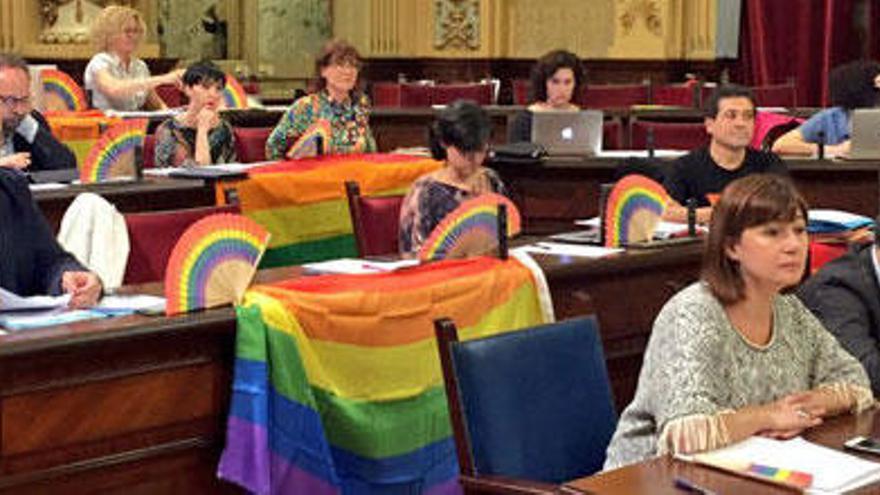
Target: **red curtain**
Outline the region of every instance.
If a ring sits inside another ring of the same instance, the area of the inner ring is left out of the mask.
[[[781,83],[793,78],[797,84],[799,106],[826,106],[828,101],[827,75],[830,69],[840,64],[860,57],[861,49],[853,20],[854,0],[744,0],[740,42],[739,79],[751,86]]]

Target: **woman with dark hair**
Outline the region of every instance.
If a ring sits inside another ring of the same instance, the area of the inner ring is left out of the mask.
[[[366,95],[357,88],[358,76],[362,63],[357,50],[345,41],[333,40],[326,43],[316,60],[316,70],[319,76],[319,91],[297,99],[285,113],[266,142],[266,156],[270,159],[292,158],[298,140],[317,125],[326,127],[329,131],[329,139],[323,145],[325,154],[338,154],[372,152],[376,151],[376,144],[369,127],[370,104]]]
[[[199,62],[190,66],[183,75],[183,90],[189,101],[185,112],[164,121],[156,130],[156,141],[155,160],[157,165],[162,167],[183,166],[202,166],[236,161],[233,132],[230,124],[220,117],[219,112],[226,75],[217,66],[210,62]]]
[[[572,102],[576,97],[585,83],[585,72],[579,60],[575,54],[562,50],[554,50],[541,57],[533,68],[531,78],[532,98],[533,102],[526,111],[519,113],[512,123],[509,133],[509,142],[531,141],[532,116],[533,112],[548,111],[576,111],[580,108]]]
[[[754,174],[730,183],[713,211],[704,254],[702,279],[672,297],[657,316],[646,351],[635,397],[623,413],[609,447],[605,467],[612,468],[668,453],[691,453],[719,448],[755,435],[789,439],[837,414],[862,411],[874,403],[865,371],[789,290],[799,283],[805,269],[807,246],[807,205],[787,178],[771,174]]]
[[[870,108],[877,107],[880,83],[880,64],[872,61],[855,61],[834,68],[829,74],[829,88],[832,107],[817,113],[797,128],[781,136],[773,145],[773,152],[786,155],[811,155],[816,153],[820,142],[825,143],[825,156],[835,156],[846,154],[850,149],[851,119],[853,110],[859,108]]]
[[[491,122],[486,112],[473,101],[458,100],[444,109],[430,129],[430,144],[433,158],[445,161],[445,167],[416,179],[402,204],[400,216],[399,248],[402,255],[414,255],[439,222],[464,201],[488,192],[505,194],[504,186],[495,172],[482,166],[488,150],[488,144],[491,133]]]

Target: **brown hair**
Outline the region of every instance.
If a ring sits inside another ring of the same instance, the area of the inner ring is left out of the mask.
[[[30,80],[30,75],[28,65],[25,60],[15,53],[0,52],[0,70],[5,69],[17,69],[23,71],[28,77]]]
[[[351,63],[360,70],[362,63],[361,58],[356,48],[346,41],[338,39],[333,39],[325,43],[315,60],[317,80],[317,90],[323,90],[326,86],[326,81],[321,75],[322,69],[338,63]]]
[[[728,256],[727,249],[737,242],[745,229],[775,221],[792,222],[800,215],[807,221],[807,204],[788,178],[774,174],[753,174],[730,183],[724,190],[712,213],[709,232],[703,258],[702,278],[708,285],[713,295],[726,305],[741,301],[745,296],[745,285],[739,269],[739,264]]]
[[[98,51],[105,52],[109,50],[110,40],[113,36],[122,33],[126,23],[132,19],[139,25],[142,35],[146,33],[146,25],[141,14],[136,10],[129,7],[116,5],[112,5],[104,8],[93,21],[90,33],[92,42],[94,46]]]
[[[578,57],[571,52],[563,50],[554,50],[539,58],[531,71],[531,91],[532,101],[546,102],[547,98],[546,84],[555,74],[560,69],[567,68],[571,69],[574,75],[574,85],[571,102],[575,105],[580,97],[581,88],[586,84],[586,73]]]

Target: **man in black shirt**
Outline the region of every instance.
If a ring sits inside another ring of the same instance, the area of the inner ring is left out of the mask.
[[[707,223],[711,214],[711,199],[722,191],[727,184],[741,177],[755,173],[776,173],[787,175],[787,168],[776,155],[748,148],[755,130],[755,103],[753,95],[748,88],[736,85],[725,85],[718,88],[710,99],[706,108],[705,125],[711,140],[708,147],[695,150],[677,160],[670,168],[664,180],[664,187],[676,203],[670,205],[665,216],[667,220],[683,222],[687,220],[687,211],[683,206],[691,197],[696,201],[698,222]]]
[[[87,307],[95,304],[100,296],[102,285],[98,277],[84,268],[56,242],[47,223],[34,203],[24,174],[16,170],[0,167],[0,287],[22,296],[71,293],[70,307]]]

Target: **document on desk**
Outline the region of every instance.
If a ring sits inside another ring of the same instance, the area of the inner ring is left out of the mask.
[[[98,304],[90,309],[109,315],[120,315],[131,314],[136,312],[159,313],[165,311],[166,302],[166,298],[151,295],[137,294],[129,295],[110,295],[104,296]]]
[[[408,259],[389,261],[379,261],[351,258],[340,258],[340,259],[304,264],[303,268],[309,271],[327,274],[366,274],[388,272],[399,269],[418,265],[419,261],[415,259]]]
[[[880,463],[868,461],[843,452],[809,442],[800,437],[789,440],[778,440],[756,436],[721,449],[694,455],[678,455],[681,460],[703,464],[741,475],[778,483],[806,488],[806,493],[823,494],[844,492],[880,480]]]
[[[0,312],[38,310],[61,308],[67,307],[70,299],[70,294],[66,294],[59,296],[37,296],[23,297],[13,293],[0,287]]]
[[[515,248],[512,251],[536,254],[598,258],[625,251],[620,248],[608,248],[600,246],[595,246],[576,244],[571,244],[552,242],[540,242]]]
[[[35,311],[18,311],[14,312],[0,313],[0,326],[8,330],[25,330],[65,324],[86,320],[103,318],[111,315],[96,311],[84,309],[78,310],[72,310],[65,308],[56,308],[47,310]]]

